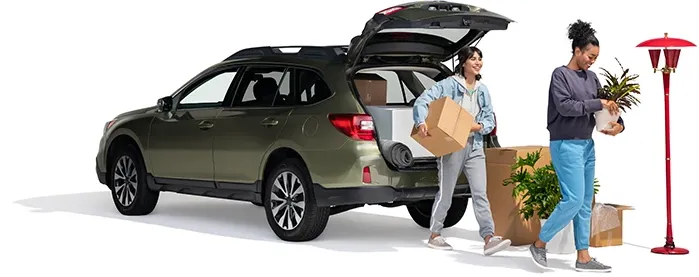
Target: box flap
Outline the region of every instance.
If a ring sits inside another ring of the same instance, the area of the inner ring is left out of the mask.
[[[542,158],[540,161],[550,160],[549,156],[548,147],[544,146],[538,146],[533,145],[529,146],[504,147],[498,148],[486,148],[486,162],[493,164],[505,164],[509,165],[515,163],[517,157],[526,157],[527,153],[535,152],[536,151],[541,150]]]

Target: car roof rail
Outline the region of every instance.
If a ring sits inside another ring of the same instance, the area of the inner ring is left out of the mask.
[[[226,58],[224,61],[228,61],[233,59],[278,56],[288,56],[295,55],[300,57],[326,59],[331,60],[336,58],[336,57],[347,53],[348,49],[348,45],[333,45],[331,46],[267,46],[248,48],[239,51]],[[292,49],[290,52],[286,51]]]

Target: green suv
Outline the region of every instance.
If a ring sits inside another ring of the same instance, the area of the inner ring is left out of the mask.
[[[436,160],[428,157],[411,159],[408,166],[395,166],[381,146],[380,133],[360,96],[354,79],[357,74],[370,72],[383,76],[388,86],[386,105],[409,108],[417,96],[436,82],[451,75],[453,71],[443,64],[453,59],[458,50],[475,43],[491,30],[507,30],[510,19],[475,6],[441,1],[423,1],[398,5],[376,13],[366,24],[362,34],[352,38],[350,46],[260,47],[241,50],[195,76],[171,95],[159,99],[156,106],[123,113],[105,124],[96,159],[96,170],[99,181],[110,189],[117,210],[123,215],[147,215],[155,209],[161,191],[245,201],[264,207],[270,227],[280,239],[288,241],[307,241],[318,237],[324,230],[331,215],[366,205],[378,204],[387,207],[405,206],[416,223],[424,227],[429,225],[431,205],[438,188]],[[464,214],[470,193],[466,178],[461,176],[445,227],[455,226]],[[494,130],[486,139],[486,147],[498,147]]]

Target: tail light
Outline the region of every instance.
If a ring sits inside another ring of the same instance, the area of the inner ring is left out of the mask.
[[[494,115],[494,121],[495,125],[492,131],[491,131],[489,135],[492,136],[496,136],[497,134],[496,135],[497,127],[497,121],[494,113],[493,117]]]
[[[354,140],[368,141],[375,140],[373,119],[369,115],[363,114],[330,114],[328,117],[332,125],[345,135]]]

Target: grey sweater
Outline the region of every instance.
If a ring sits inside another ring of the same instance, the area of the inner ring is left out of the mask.
[[[600,99],[597,98],[597,91],[601,85],[595,73],[588,70],[574,70],[570,69],[565,66],[560,66],[553,71],[549,90],[547,123],[547,128],[550,133],[550,140],[588,139],[592,137],[592,132],[595,125],[594,112],[599,111],[603,109]],[[618,122],[623,125],[623,121],[620,117]]]

